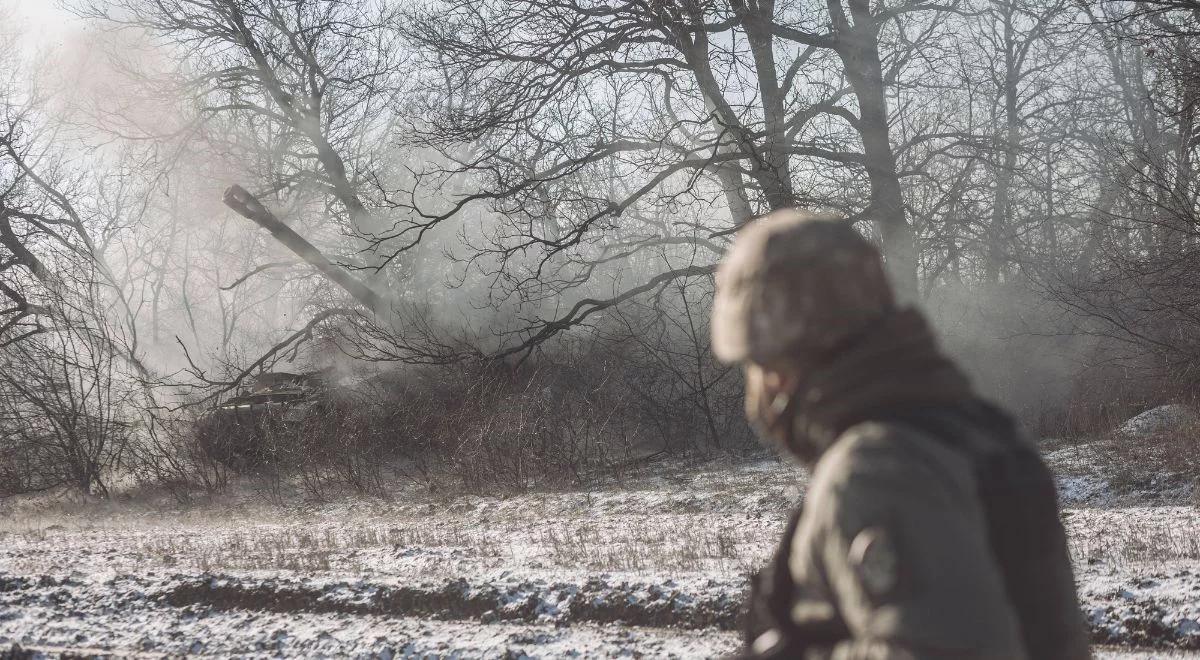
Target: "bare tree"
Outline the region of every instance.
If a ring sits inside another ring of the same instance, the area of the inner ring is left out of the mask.
[[[81,15],[103,20],[107,24],[148,31],[181,65],[175,74],[146,81],[162,93],[173,93],[191,101],[197,112],[191,128],[209,145],[252,174],[251,187],[299,210],[314,202],[321,211],[313,216],[322,235],[336,232],[348,240],[342,261],[350,267],[379,269],[383,264],[370,254],[372,238],[394,225],[395,172],[387,153],[400,104],[402,50],[398,47],[390,10],[342,0],[262,0],[251,2],[228,0],[124,1],[76,4]]]
[[[70,485],[86,493],[105,494],[106,471],[119,465],[131,433],[135,402],[144,405],[136,379],[148,374],[137,353],[135,329],[126,324],[132,313],[97,247],[88,221],[72,200],[77,179],[64,169],[52,153],[38,149],[32,105],[17,106],[11,98],[3,105],[5,134],[0,135],[0,171],[4,177],[0,194],[0,292],[13,304],[0,310],[0,450],[0,462],[5,465],[2,494]]]
[[[444,210],[425,207],[414,190],[413,214],[434,224],[484,205],[498,216],[498,226],[475,243],[470,259],[503,287],[497,297],[532,302],[569,296],[569,292],[629,264],[630,291],[708,272],[730,233],[753,214],[799,204],[843,209],[856,219],[872,219],[899,287],[910,295],[916,288],[916,255],[912,228],[906,219],[885,91],[922,45],[922,33],[881,54],[880,35],[920,13],[932,24],[952,6],[920,3],[873,8],[864,3],[827,3],[822,14],[770,2],[588,3],[524,0],[520,2],[435,3],[410,13],[404,29],[435,74],[429,77],[427,112],[437,114],[421,134],[454,165],[425,168],[417,183],[469,177],[476,186]],[[534,324],[519,343],[537,342],[546,330],[569,326],[612,301],[587,299],[551,320]],[[696,259],[665,270],[640,270],[639,254],[676,245],[682,255],[695,248]]]

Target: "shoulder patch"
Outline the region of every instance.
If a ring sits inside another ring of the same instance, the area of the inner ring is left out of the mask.
[[[899,582],[899,560],[893,539],[884,527],[872,526],[864,529],[858,533],[850,544],[848,562],[869,598],[875,600],[881,600],[892,594]]]

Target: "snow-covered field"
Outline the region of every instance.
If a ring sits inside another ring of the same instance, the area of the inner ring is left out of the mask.
[[[348,498],[331,503],[264,506],[251,493],[184,508],[146,496],[130,502],[72,503],[34,499],[0,504],[0,583],[0,658],[14,643],[31,652],[157,657],[170,655],[411,657],[718,656],[736,649],[735,618],[745,591],[746,574],[770,553],[792,503],[802,495],[804,477],[791,465],[771,462],[662,468],[587,492],[543,493],[501,497],[431,494],[416,488],[397,489],[387,501]],[[1103,480],[1085,471],[1087,447],[1058,450],[1049,457],[1058,469],[1083,600],[1102,658],[1190,658],[1176,649],[1200,649],[1200,512],[1176,494],[1155,498],[1155,506],[1113,496]]]

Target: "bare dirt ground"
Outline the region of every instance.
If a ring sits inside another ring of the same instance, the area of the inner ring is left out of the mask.
[[[770,553],[790,506],[803,494],[804,476],[790,465],[771,462],[662,468],[585,492],[536,493],[504,497],[432,494],[415,487],[398,488],[386,501],[350,497],[315,505],[284,497],[284,504],[262,506],[260,494],[247,492],[184,508],[160,496],[96,504],[42,499],[5,502],[0,517],[0,649],[20,648],[51,657],[70,651],[87,655],[290,657],[713,657],[736,649],[735,619],[744,595],[747,573]],[[1200,512],[1175,496],[1154,498],[1154,506],[1112,496],[1104,482],[1080,469],[1076,449],[1050,456],[1060,471],[1068,527],[1086,613],[1102,658],[1177,658],[1200,646]]]

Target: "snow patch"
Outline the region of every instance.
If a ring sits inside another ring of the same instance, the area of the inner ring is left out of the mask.
[[[1181,404],[1169,404],[1154,408],[1133,417],[1125,422],[1118,428],[1118,432],[1125,436],[1135,438],[1144,438],[1176,433],[1188,433],[1193,432],[1200,427],[1200,415],[1192,407]]]

